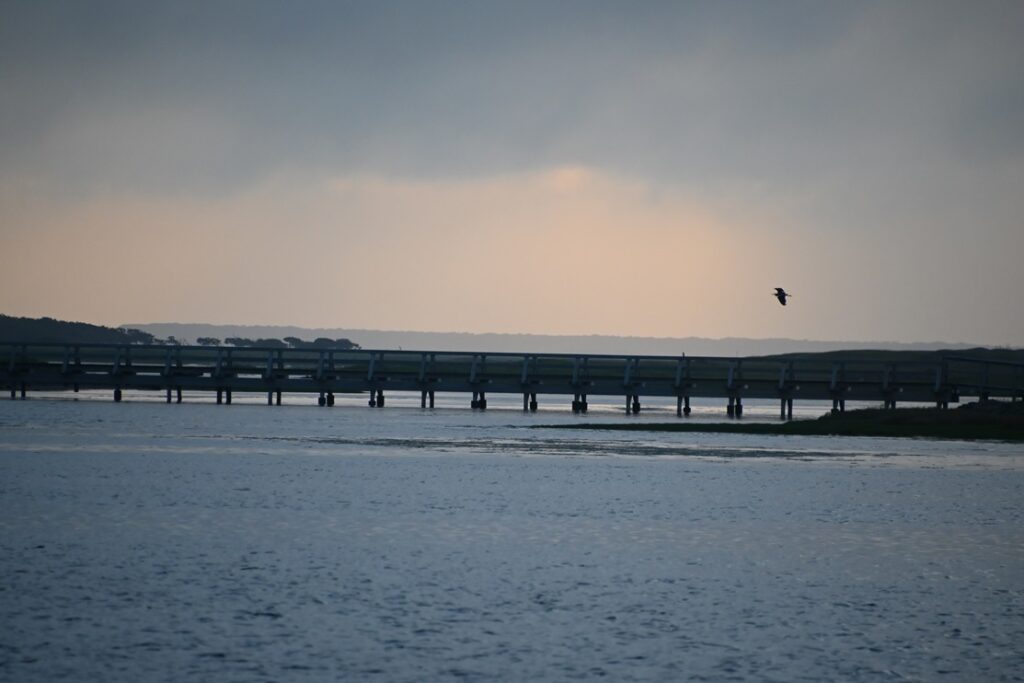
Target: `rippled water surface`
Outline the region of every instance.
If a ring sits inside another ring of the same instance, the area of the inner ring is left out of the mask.
[[[626,420],[619,405],[596,405],[586,418],[549,405],[533,416],[517,411],[515,400],[492,400],[492,410],[471,412],[454,399],[420,412],[417,397],[396,397],[382,410],[350,398],[331,409],[310,407],[308,397],[277,409],[246,400],[229,406],[132,400],[120,405],[85,394],[82,400],[0,400],[0,680],[292,681],[561,680],[605,677],[609,680],[1021,680],[1024,663],[1024,452],[1020,445],[925,440],[571,431],[558,424]],[[674,420],[674,405],[662,404],[631,420]],[[747,419],[771,419],[776,406],[752,404]],[[695,420],[720,419],[721,406],[697,410]]]

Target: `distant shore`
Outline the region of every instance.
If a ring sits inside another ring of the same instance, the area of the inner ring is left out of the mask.
[[[866,436],[875,437],[910,437],[973,440],[1024,441],[1024,402],[989,401],[985,403],[969,403],[952,410],[940,410],[932,408],[864,409],[826,415],[814,420],[800,420],[776,424],[731,422],[725,423],[689,423],[682,421],[663,423],[631,423],[558,425],[558,428],[598,430],[758,434],[776,435]]]

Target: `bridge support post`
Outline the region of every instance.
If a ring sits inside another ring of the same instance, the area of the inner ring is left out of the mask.
[[[421,409],[425,409],[426,408],[428,392],[426,390],[422,390],[421,393]]]
[[[835,415],[839,413],[839,399],[833,397],[832,403],[831,414]]]
[[[371,389],[368,403],[369,407],[377,407],[376,395],[376,391]]]
[[[581,412],[580,403],[580,395],[577,393],[575,393],[571,405],[571,409],[573,414],[577,414]]]
[[[21,382],[20,387],[20,399],[25,401],[27,393],[27,382]]]
[[[735,398],[731,395],[728,399],[727,408],[727,417],[731,418],[735,417]]]
[[[632,413],[637,414],[640,412],[641,406],[638,393],[632,396]]]
[[[487,401],[486,396],[484,391],[479,392],[478,405],[479,409],[483,410],[487,410]]]
[[[327,395],[327,406],[329,407],[333,407],[335,403],[335,397],[333,393],[334,392],[328,392]]]
[[[735,405],[735,414],[736,418],[741,418],[743,414],[743,408],[742,397],[738,396],[737,395]]]
[[[282,397],[282,393],[281,391],[277,391],[275,401],[277,406],[281,406]]]
[[[678,395],[677,400],[676,413],[678,417],[682,417],[683,397]]]
[[[324,393],[320,392],[318,396],[317,403],[318,407],[324,407],[326,404],[326,397]]]
[[[121,402],[122,398],[122,392],[120,388],[115,388],[113,394],[113,398],[114,402]]]
[[[377,390],[377,407],[383,408],[385,403],[385,399],[383,390]]]
[[[177,386],[176,391],[176,403],[181,405],[182,401],[182,388]]]
[[[75,393],[79,393],[79,385],[77,382],[73,384],[73,392]]]
[[[582,413],[586,414],[588,411],[588,399],[586,394],[581,394],[581,401],[580,408]]]
[[[218,405],[222,404],[223,400],[223,393],[221,389],[217,389],[216,394],[216,402]]]
[[[844,413],[845,411],[845,399],[840,399],[839,402],[839,409],[840,413]]]
[[[166,403],[169,404],[172,402],[172,388],[167,386],[166,391]]]
[[[529,408],[530,412],[537,412],[538,408],[538,402],[536,393],[530,393],[530,399]]]
[[[225,392],[225,402],[228,406],[232,403],[232,393],[231,389],[226,389]]]
[[[472,394],[471,404],[470,405],[471,409],[475,410],[480,407],[479,394],[478,392],[474,391]]]
[[[273,391],[268,391],[267,394],[267,405],[272,407],[273,403]]]
[[[787,420],[793,420],[793,398],[788,398],[786,402]]]
[[[435,392],[432,390],[428,392],[429,409],[434,409],[435,405]]]
[[[786,412],[787,402],[785,398],[781,398],[780,401],[780,420],[786,421]]]
[[[530,395],[527,393],[523,393],[523,411],[526,412],[529,410],[529,403]]]
[[[11,400],[15,400],[17,397],[17,388],[13,386],[12,386],[10,390],[10,396]]]
[[[684,416],[689,417],[691,413],[690,398],[689,396],[684,396],[684,403],[683,412]]]

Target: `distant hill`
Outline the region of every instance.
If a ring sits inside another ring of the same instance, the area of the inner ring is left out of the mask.
[[[39,343],[109,343],[113,344],[136,343],[147,343],[153,341],[152,335],[135,330],[117,329],[80,322],[63,321],[46,317],[37,319],[33,318],[13,317],[0,314],[0,341],[13,341]]]
[[[308,342],[297,335],[278,338],[270,336],[253,338],[238,336],[232,337],[224,334],[224,340],[210,335],[179,339],[175,334],[165,334],[161,336],[129,326],[113,328],[80,322],[64,321],[46,317],[36,318],[13,317],[0,314],[0,342],[18,342],[52,344],[193,344],[208,346],[218,346],[222,344],[239,347],[303,348],[310,349],[329,348],[358,349],[359,345],[347,339],[316,338]]]
[[[308,339],[321,337],[350,339],[365,349],[392,349],[548,353],[638,354],[643,355],[746,356],[870,349],[874,350],[929,351],[939,350],[964,351],[978,345],[938,342],[920,343],[823,341],[776,338],[767,339],[727,338],[716,339],[696,337],[664,338],[593,335],[588,336],[560,335],[451,333],[332,328],[306,328],[283,326],[253,326],[165,323],[134,323],[129,327],[136,327],[160,337],[171,335],[189,343],[200,337],[226,338],[231,337],[274,338],[297,337]]]

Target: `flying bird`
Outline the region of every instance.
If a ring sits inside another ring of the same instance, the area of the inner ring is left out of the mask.
[[[788,294],[784,289],[780,287],[776,287],[774,296],[777,298],[781,305],[785,306],[787,303],[787,298],[791,296],[791,294]]]

